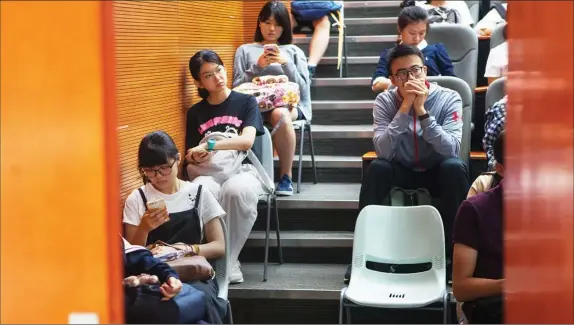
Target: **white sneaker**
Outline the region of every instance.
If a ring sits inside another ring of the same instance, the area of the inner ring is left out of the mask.
[[[229,278],[230,284],[236,284],[244,282],[243,273],[242,275],[241,269],[241,265],[238,260],[234,266],[231,272],[230,279]]]

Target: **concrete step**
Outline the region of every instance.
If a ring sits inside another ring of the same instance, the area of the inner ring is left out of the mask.
[[[360,183],[335,183],[319,182],[318,184],[308,183],[303,183],[301,189],[301,193],[286,197],[278,197],[278,206],[280,210],[287,209],[349,209],[354,210],[358,209],[358,201],[360,189]]]
[[[337,156],[319,155],[315,155],[315,162],[316,168],[340,169],[341,168],[362,168],[362,158],[359,156]],[[312,160],[310,155],[302,155],[302,162],[303,168],[312,168]],[[295,155],[293,160],[293,164],[294,168],[298,168],[299,164],[299,155]],[[279,158],[274,156],[275,167],[277,168],[279,165]]]
[[[347,77],[366,77],[370,78],[374,72],[380,56],[369,56],[361,57],[351,56],[347,58]],[[317,78],[334,78],[339,77],[339,71],[337,68],[337,57],[324,57],[321,61],[317,68],[315,76]]]
[[[396,32],[392,34],[384,35],[373,35],[351,36],[346,36],[347,48],[347,56],[379,56],[382,50],[396,46],[397,37]],[[293,38],[293,43],[299,46],[306,54],[308,57],[309,51],[309,43],[311,39],[311,36],[297,36]],[[325,56],[337,56],[338,50],[338,36],[336,33],[332,33],[330,39],[330,43],[326,51]]]
[[[344,1],[344,8],[345,18],[358,18],[381,17],[397,17],[401,10],[400,5],[401,1]]]
[[[335,138],[340,139],[356,139],[360,138],[367,139],[373,139],[373,125],[317,125],[313,124],[312,129],[313,139],[331,139]]]
[[[347,101],[356,100],[374,100],[378,93],[373,92],[370,86],[371,82],[371,77],[365,77],[339,78],[338,77],[330,78],[319,77],[314,80],[314,85],[311,90],[311,95],[314,100],[343,100]]]

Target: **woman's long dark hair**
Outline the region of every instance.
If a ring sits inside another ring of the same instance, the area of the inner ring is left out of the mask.
[[[279,45],[283,45],[292,44],[293,39],[293,35],[291,26],[291,22],[289,12],[285,6],[282,1],[277,1],[273,0],[267,2],[262,8],[258,16],[256,29],[254,37],[254,42],[261,42],[265,40],[261,32],[260,27],[260,23],[268,20],[272,17],[274,17],[276,21],[283,29],[282,33],[277,41]]]
[[[196,53],[190,58],[189,63],[189,69],[192,76],[196,81],[201,81],[200,70],[202,65],[207,62],[214,63],[219,65],[224,66],[223,62],[216,52],[209,50],[201,50]],[[201,98],[205,99],[209,96],[209,92],[206,89],[198,87],[198,93]]]
[[[421,7],[416,5],[416,2],[413,0],[405,0],[399,5],[402,9],[399,14],[397,21],[399,35],[403,31],[405,27],[411,24],[421,22],[426,22],[427,26],[427,33],[430,26],[429,24],[428,15],[427,11]],[[396,43],[400,43],[399,39]]]
[[[165,131],[154,131],[144,136],[140,143],[138,151],[138,167],[141,173],[141,168],[147,168],[167,164],[170,159],[177,159],[179,152],[175,143],[171,137]],[[145,184],[149,181],[146,176],[142,174]]]

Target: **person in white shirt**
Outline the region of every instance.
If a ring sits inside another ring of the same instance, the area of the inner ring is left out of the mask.
[[[491,49],[487,61],[485,71],[485,76],[488,80],[488,84],[490,84],[495,80],[506,75],[508,67],[508,43],[507,41]],[[506,40],[507,26],[508,25],[504,26],[503,35],[504,39]]]
[[[497,9],[493,8],[475,25],[475,30],[479,36],[490,36],[494,30],[498,25],[506,22],[506,19],[502,17]],[[507,11],[507,2],[500,5]]]
[[[472,17],[468,6],[465,1],[443,1],[445,0],[439,1],[434,0],[430,1],[418,1],[417,5],[422,7],[426,10],[437,7],[441,7],[449,9],[453,9],[457,11],[460,15],[461,20],[460,23],[466,25],[473,26],[475,22]]]

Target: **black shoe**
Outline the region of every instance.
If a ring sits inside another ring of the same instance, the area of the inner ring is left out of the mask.
[[[347,269],[346,270],[344,277],[344,282],[345,284],[349,284],[351,276],[352,266],[353,265],[349,265]]]
[[[316,66],[308,66],[309,76],[310,79],[313,79],[316,71]]]

